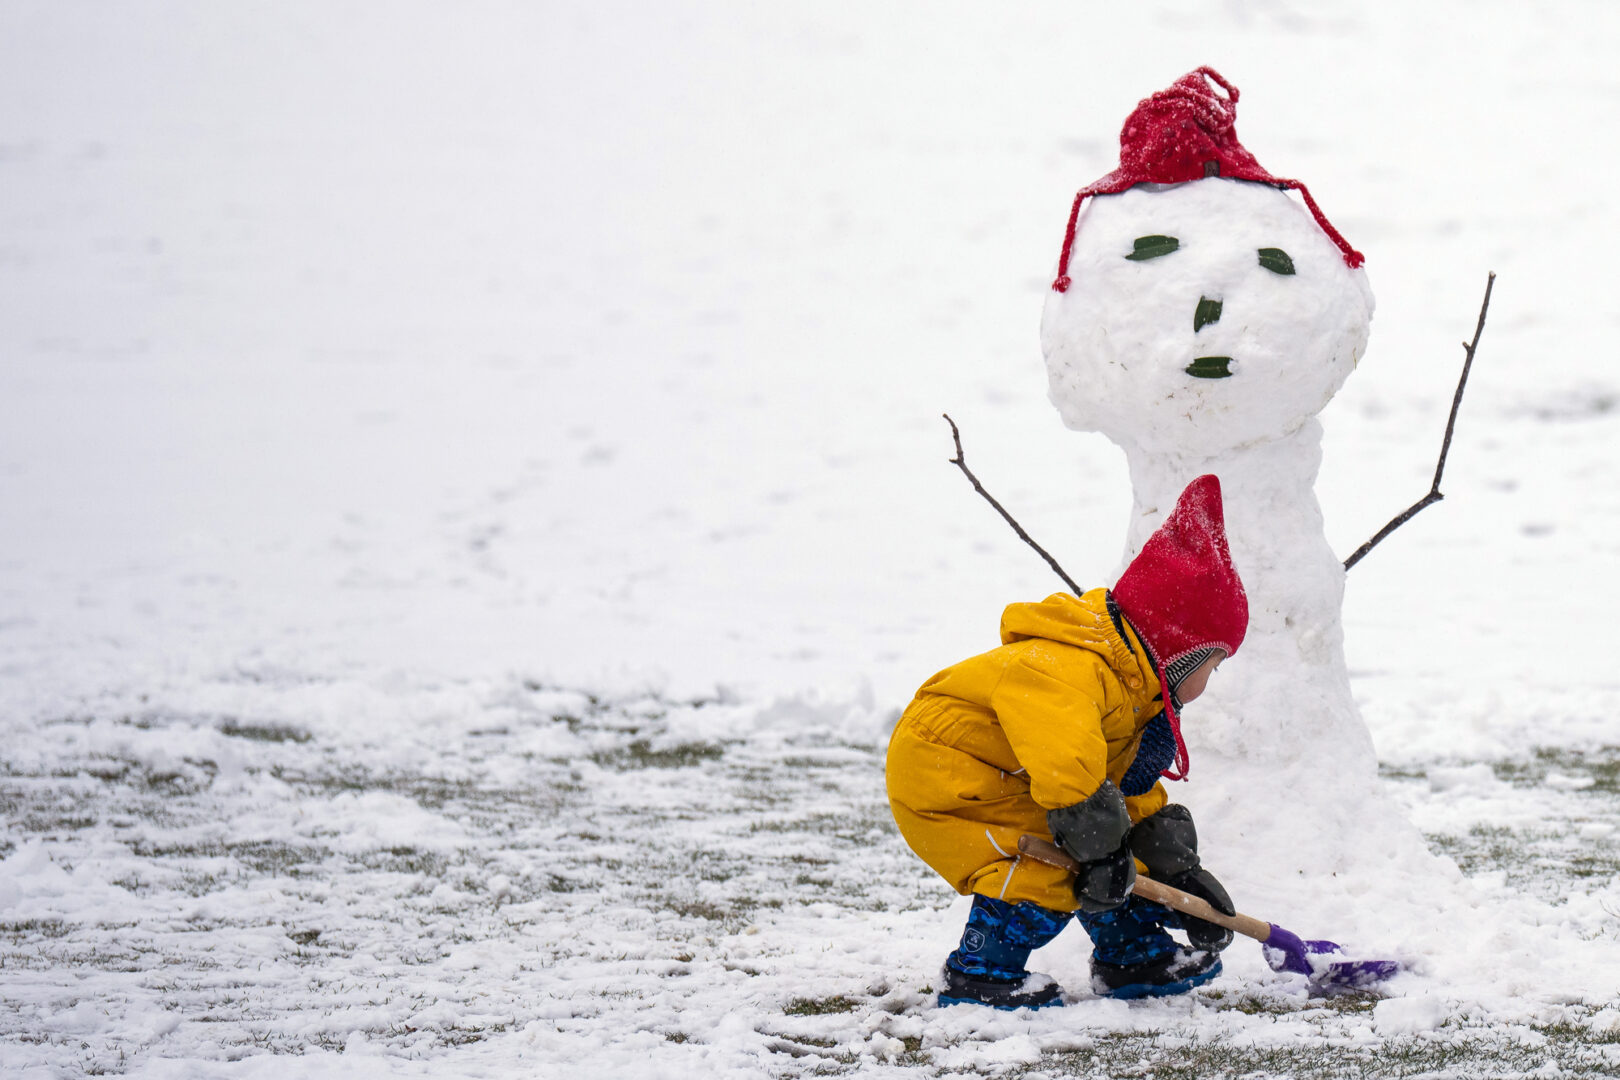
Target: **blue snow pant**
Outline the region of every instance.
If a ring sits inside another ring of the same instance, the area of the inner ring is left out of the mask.
[[[975,894],[960,946],[946,959],[947,966],[970,976],[1003,980],[1023,979],[1028,973],[1026,964],[1031,953],[1054,939],[1068,923],[1072,914],[1051,910],[1032,903],[1010,903]],[[1074,913],[1093,941],[1093,960],[1120,966],[1132,966],[1153,962],[1174,951],[1178,946],[1165,930],[1181,926],[1174,913],[1161,905],[1133,896],[1117,909],[1099,914]]]
[[[1029,902],[1011,903],[975,894],[960,946],[946,959],[947,966],[966,975],[999,980],[1020,980],[1028,974],[1026,963],[1031,952],[1053,940],[1071,918],[1071,913],[1051,910]]]
[[[1123,905],[1110,911],[1095,914],[1077,913],[1078,920],[1093,940],[1093,960],[1119,966],[1132,966],[1153,962],[1174,951],[1179,944],[1166,933],[1166,927],[1180,928],[1181,924],[1174,912],[1163,906],[1132,895]]]

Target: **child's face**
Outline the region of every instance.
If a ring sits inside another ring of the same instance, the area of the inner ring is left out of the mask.
[[[1225,658],[1225,653],[1217,649],[1214,654],[1184,679],[1177,689],[1176,696],[1182,704],[1191,703],[1203,693],[1212,674]]]

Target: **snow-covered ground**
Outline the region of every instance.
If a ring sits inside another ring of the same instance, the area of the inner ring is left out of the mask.
[[[203,1075],[893,1075],[1225,1072],[1270,1075],[1620,1071],[1620,746],[1610,613],[1620,581],[1620,380],[1612,370],[1612,131],[1620,124],[1620,9],[1597,3],[1187,3],[1128,5],[274,5],[10,3],[0,9],[0,1074]],[[1183,1000],[1127,1006],[1085,994],[1086,944],[1073,930],[1037,958],[1076,999],[1034,1019],[932,1008],[926,993],[965,907],[899,843],[881,793],[885,728],[917,685],[937,668],[993,644],[1000,607],[1060,585],[948,466],[950,411],[976,472],[1080,581],[1099,584],[1119,563],[1131,495],[1122,456],[1102,438],[1066,432],[1047,401],[1037,325],[1073,191],[1113,167],[1118,125],[1138,99],[1204,62],[1242,87],[1238,131],[1268,169],[1302,179],[1366,261],[1378,305],[1368,355],[1329,409],[1320,496],[1335,549],[1345,554],[1425,491],[1488,269],[1500,276],[1439,504],[1397,533],[1350,574],[1344,624],[1354,687],[1394,798],[1460,872],[1410,884],[1460,894],[1469,925],[1434,928],[1401,911],[1238,903],[1301,932],[1395,949],[1416,969],[1383,999],[1309,1000],[1240,940],[1218,982]]]

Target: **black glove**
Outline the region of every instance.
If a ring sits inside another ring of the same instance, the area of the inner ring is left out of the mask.
[[[1225,889],[1211,873],[1202,867],[1197,852],[1196,830],[1189,810],[1180,804],[1171,804],[1137,824],[1130,833],[1128,846],[1136,858],[1141,860],[1155,880],[1202,898],[1224,914],[1235,915],[1236,911]],[[1182,913],[1180,919],[1192,946],[1220,952],[1233,940],[1232,931]]]
[[[1201,868],[1173,877],[1164,883],[1185,892],[1203,898],[1223,914],[1236,915],[1235,908],[1227,892],[1218,880],[1206,869]],[[1217,951],[1224,950],[1233,941],[1233,931],[1184,913],[1178,913],[1179,917],[1193,947]]]
[[[1073,884],[1073,891],[1082,911],[1096,913],[1117,908],[1129,898],[1136,878],[1135,862],[1126,844],[1131,827],[1123,796],[1111,781],[1105,780],[1098,790],[1083,802],[1048,812],[1047,823],[1055,842],[1081,865]]]
[[[1127,901],[1137,878],[1136,863],[1128,850],[1123,847],[1111,856],[1081,864],[1071,887],[1081,911],[1091,914],[1105,912],[1119,907]]]

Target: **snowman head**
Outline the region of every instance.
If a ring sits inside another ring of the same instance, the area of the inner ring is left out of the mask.
[[[1147,184],[1091,199],[1078,220],[1068,265],[1069,288],[1049,293],[1041,328],[1051,398],[1068,427],[1102,432],[1119,443],[1153,451],[1209,455],[1291,433],[1324,407],[1364,353],[1374,301],[1362,270],[1348,266],[1341,250],[1287,193],[1265,183],[1213,178],[1172,185]]]
[[[1200,68],[1139,103],[1121,130],[1120,167],[1077,194],[1041,330],[1052,399],[1069,427],[1101,431],[1123,445],[1204,456],[1291,433],[1322,408],[1354,367],[1365,347],[1373,304],[1357,252],[1335,231],[1301,182],[1271,176],[1241,144],[1234,129],[1238,89],[1209,68]],[[1305,205],[1296,204],[1285,189],[1297,189]]]

